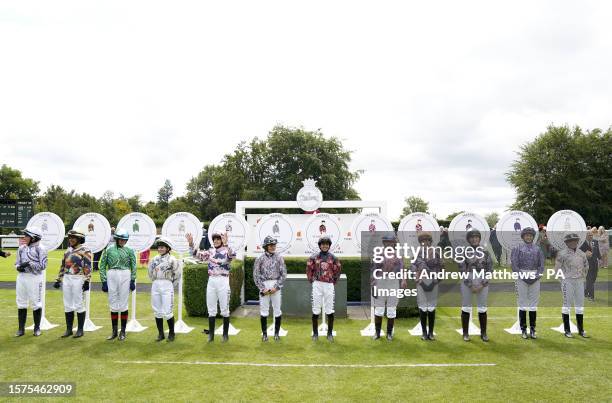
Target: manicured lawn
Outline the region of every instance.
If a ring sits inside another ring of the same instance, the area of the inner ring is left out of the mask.
[[[185,317],[185,322],[197,328],[189,334],[179,334],[175,343],[153,342],[156,333],[148,293],[138,294],[138,315],[140,323],[150,328],[141,333],[129,333],[126,342],[105,341],[110,326],[105,293],[92,293],[92,320],[103,328],[80,339],[59,339],[64,324],[61,291],[47,291],[47,319],[61,326],[45,332],[38,338],[31,337],[31,330],[22,338],[13,338],[16,323],[15,290],[0,290],[0,381],[71,381],[77,384],[77,400],[101,399],[138,401],[187,400],[240,400],[307,401],[324,400],[343,401],[421,400],[454,401],[531,401],[535,400],[610,401],[609,365],[612,358],[612,308],[587,304],[585,322],[591,339],[567,339],[549,328],[560,324],[560,308],[541,308],[538,319],[539,339],[526,341],[502,331],[515,321],[515,308],[490,308],[490,343],[486,344],[475,337],[470,343],[463,342],[455,329],[459,327],[458,308],[439,308],[436,327],[438,341],[425,343],[407,332],[418,322],[415,318],[398,320],[395,340],[391,344],[385,340],[373,341],[358,334],[367,321],[340,319],[336,320],[337,338],[334,344],[323,341],[312,343],[309,337],[309,321],[305,319],[285,319],[282,326],[290,332],[280,343],[259,341],[259,320],[255,318],[233,318],[233,324],[242,331],[227,343],[208,344],[200,331],[205,324],[205,319]],[[233,363],[318,364],[338,364],[334,367],[301,366],[259,367],[240,365],[199,365],[198,362]],[[496,365],[465,367],[361,367],[367,365],[458,364],[495,364]]]

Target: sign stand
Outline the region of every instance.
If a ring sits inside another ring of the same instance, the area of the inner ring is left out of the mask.
[[[565,333],[564,325],[562,324],[557,327],[552,327],[551,330],[556,331],[560,333]],[[573,333],[578,333],[578,329],[576,325],[570,320],[570,331]]]
[[[468,335],[472,335],[477,336],[481,335],[480,329],[473,323],[472,318],[472,313],[470,313],[469,323],[468,328]],[[457,332],[462,335],[463,333],[462,327],[458,329],[456,329]]]
[[[513,325],[509,328],[504,329],[507,333],[512,334],[522,334],[522,330],[520,327],[520,321],[518,317],[519,315],[519,308],[517,308],[517,319]]]
[[[42,294],[41,298],[42,300],[42,309],[40,325],[40,330],[48,330],[56,327],[59,325],[50,323],[46,318],[45,314],[46,308],[46,284],[43,279],[42,286]],[[30,325],[32,326],[27,327],[28,331],[34,329],[34,324]],[[44,270],[43,272],[43,278],[45,275]]]
[[[273,324],[268,327],[267,329],[267,333],[270,334],[274,334],[276,317],[274,317]],[[288,331],[282,328],[282,325],[281,328],[279,330],[279,335],[280,337],[284,337],[287,336]]]
[[[141,332],[148,328],[143,326],[137,321],[136,316],[136,289],[131,292],[132,296],[131,318],[127,324],[126,327],[126,331],[129,332]]]
[[[182,318],[183,310],[183,276],[181,272],[181,275],[178,286],[178,317],[175,323],[175,333],[179,333],[184,334],[191,332],[194,328],[189,326],[184,322]],[[180,256],[181,262],[183,259],[183,253],[181,253]]]
[[[371,318],[370,323],[365,328],[361,330],[361,336],[367,337],[371,337],[375,335],[374,312],[374,308],[372,303],[371,305],[370,316]],[[381,325],[381,330],[380,335],[384,337],[385,333]]]
[[[85,292],[86,305],[86,316],[84,325],[83,330],[86,331],[95,331],[101,328],[103,326],[97,326],[91,321],[90,316],[90,306],[91,294],[91,290],[89,290]]]
[[[318,330],[319,334],[323,334],[327,335],[328,329],[328,327],[326,323],[326,317],[324,309],[325,303],[325,301],[323,297],[321,310],[322,322],[320,326],[319,324]],[[332,331],[332,336],[336,336],[336,330]],[[311,330],[311,335],[313,335],[312,331]]]

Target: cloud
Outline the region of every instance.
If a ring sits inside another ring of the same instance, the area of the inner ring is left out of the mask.
[[[388,199],[391,218],[397,218],[407,195],[421,195],[441,218],[456,210],[471,210],[483,214],[508,208],[515,196],[504,177],[521,144],[531,140],[552,123],[608,128],[612,106],[612,27],[607,20],[612,7],[608,2],[433,2],[311,2],[299,4],[279,1],[224,3],[181,2],[170,7],[163,3],[136,1],[122,3],[44,2],[3,2],[0,11],[0,49],[4,61],[0,66],[0,161],[18,168],[44,185],[57,184],[69,189],[101,195],[104,190],[153,199],[166,177],[173,182],[177,194],[183,193],[186,182],[206,164],[217,163],[241,141],[264,136],[277,123],[315,128],[342,139],[347,149],[354,150],[352,168],[366,170],[356,186],[363,199]]]

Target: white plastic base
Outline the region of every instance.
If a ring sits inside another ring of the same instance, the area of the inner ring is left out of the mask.
[[[132,319],[130,320],[129,320],[126,326],[126,332],[141,332],[147,329],[147,327],[142,326],[136,319]]]
[[[471,335],[479,336],[481,333],[479,328],[470,320],[468,327],[468,334]],[[460,328],[455,330],[460,334],[463,334],[463,330]]]
[[[327,335],[328,329],[328,327],[326,323],[321,323],[323,324],[319,325],[318,330],[319,335]],[[336,335],[336,330],[332,331],[332,335],[335,337]],[[311,337],[312,335],[312,330],[311,332]]]
[[[90,319],[86,318],[83,329],[84,331],[89,332],[95,331],[103,327],[101,326],[96,326]],[[72,328],[74,329],[72,330],[76,332],[78,328],[79,327],[75,326]]]
[[[41,318],[40,329],[43,330],[48,330],[54,328],[58,326],[57,324],[52,324],[44,317]],[[34,324],[33,324],[25,329],[29,330],[33,330],[34,328]]]
[[[236,329],[230,322],[228,329],[228,335],[229,335],[233,336],[238,334],[240,331],[240,329]],[[215,330],[215,334],[218,335],[222,335],[223,333],[223,328],[224,327],[220,326]]]
[[[188,326],[183,320],[179,320],[175,322],[174,329],[175,333],[185,334],[191,332],[195,328]],[[167,333],[169,332],[169,328],[166,332]]]
[[[279,330],[279,335],[280,337],[284,337],[287,336],[288,332],[288,331],[283,329],[282,326],[281,327]],[[267,334],[270,335],[274,335],[274,323],[267,328]]]
[[[422,329],[420,323],[417,323],[416,326],[409,331],[410,335],[415,336],[422,336]],[[437,335],[435,331],[434,332],[434,336],[436,336]]]
[[[565,333],[565,331],[563,323],[559,326],[557,327],[553,327],[550,329],[561,333]],[[570,331],[573,333],[578,333],[578,329],[576,325],[570,320]]]
[[[360,331],[361,335],[362,336],[367,337],[371,337],[375,335],[375,324],[371,321],[370,324]],[[385,335],[385,331],[381,328],[381,332],[380,333],[381,337]]]
[[[520,323],[518,320],[509,328],[504,329],[507,333],[515,335],[523,333],[520,327]]]

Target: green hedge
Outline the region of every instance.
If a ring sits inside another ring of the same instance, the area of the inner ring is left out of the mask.
[[[341,258],[342,268],[342,273],[346,274],[347,278],[347,301],[353,302],[357,302],[361,301],[361,258],[349,257]],[[254,283],[253,276],[253,266],[255,258],[251,257],[246,257],[244,263],[245,293],[245,300],[259,300],[258,291]],[[303,257],[285,257],[285,261],[288,273],[295,274],[305,274],[306,270],[306,263],[307,259]],[[418,316],[418,309],[415,305],[415,298],[403,299],[398,306],[397,313],[397,317],[409,317]]]
[[[341,258],[342,269],[342,273],[347,275],[347,301],[361,301],[361,258]],[[254,283],[253,276],[253,266],[255,258],[248,256],[245,260],[245,300],[259,300],[258,291]],[[285,261],[287,268],[287,272],[291,274],[306,274],[306,264],[307,258],[303,257],[285,257]]]
[[[184,301],[185,307],[189,316],[208,316],[206,302],[206,286],[208,279],[207,264],[192,264],[184,266],[183,274],[184,278],[183,283]],[[243,263],[240,259],[232,262],[230,274],[230,286],[231,290],[230,301],[230,310],[232,311],[241,305],[241,290],[244,279],[244,272]]]

